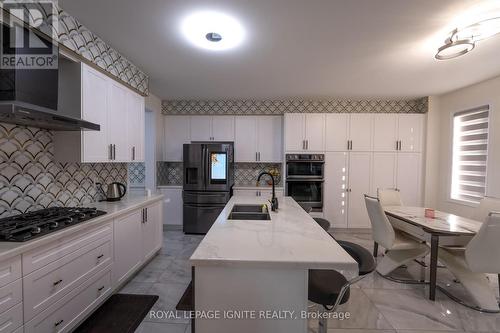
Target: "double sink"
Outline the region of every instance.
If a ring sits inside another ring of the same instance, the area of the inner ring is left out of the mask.
[[[271,220],[269,212],[267,205],[259,205],[241,204],[237,204],[233,206],[233,207],[228,217],[228,220],[260,220],[262,221]]]

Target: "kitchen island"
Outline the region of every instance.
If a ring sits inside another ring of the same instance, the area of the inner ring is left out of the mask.
[[[231,220],[227,218],[235,204],[268,204],[266,198],[233,196],[189,260],[195,268],[194,280],[195,308],[198,312],[195,322],[195,333],[235,332],[242,333],[251,333],[307,332],[307,318],[303,315],[307,313],[308,301],[308,269],[331,269],[339,271],[349,279],[358,275],[358,264],[290,197],[281,198],[278,212],[270,212],[270,220],[265,221],[251,220]]]

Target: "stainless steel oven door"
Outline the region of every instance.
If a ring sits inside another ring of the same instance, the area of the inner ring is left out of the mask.
[[[324,162],[316,161],[289,161],[286,165],[286,175],[287,179],[292,178],[324,178]]]
[[[307,204],[317,211],[322,210],[323,206],[324,180],[320,179],[287,179],[286,184],[286,195],[292,197],[296,202]]]

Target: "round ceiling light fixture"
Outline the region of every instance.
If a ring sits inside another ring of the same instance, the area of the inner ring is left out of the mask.
[[[453,37],[460,39],[471,39],[475,42],[483,40],[494,36],[500,33],[500,17],[495,17],[478,22],[465,27],[460,29],[455,30]]]
[[[240,45],[245,38],[245,30],[238,20],[230,16],[220,12],[210,11],[196,12],[185,17],[181,23],[181,31],[185,38],[193,45],[203,49],[215,51],[220,51],[232,49]]]
[[[470,39],[457,40],[453,41],[450,39],[448,39],[443,46],[441,46],[435,56],[436,59],[441,60],[447,60],[455,58],[466,54],[474,49],[475,43]]]

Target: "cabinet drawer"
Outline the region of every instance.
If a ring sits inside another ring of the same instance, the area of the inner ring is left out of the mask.
[[[111,292],[111,271],[108,269],[95,275],[88,280],[83,284],[50,307],[25,324],[24,329],[24,333],[41,333],[68,332],[88,314],[103,302],[108,297]]]
[[[0,314],[22,301],[22,281],[23,280],[19,279],[1,288],[0,289]]]
[[[11,308],[7,311],[1,314],[0,315],[0,333],[8,333],[13,332],[17,329],[22,326],[23,322],[23,314],[22,303],[19,304]]]
[[[24,298],[24,314],[25,320],[29,320],[61,298],[80,284],[98,271],[111,264],[112,260],[112,246],[111,237],[110,235],[105,238],[94,242],[83,247],[79,250],[36,271],[28,275],[23,278]]]
[[[1,263],[0,264],[0,288],[12,282],[17,279],[21,278],[21,256],[17,256]]]
[[[112,234],[112,222],[110,221],[109,223],[74,234],[35,249],[24,254],[22,261],[23,273],[26,275],[55,261],[78,250],[84,246],[96,240]]]

